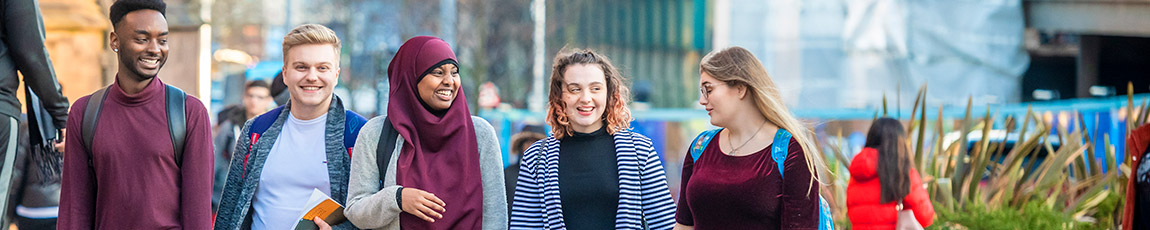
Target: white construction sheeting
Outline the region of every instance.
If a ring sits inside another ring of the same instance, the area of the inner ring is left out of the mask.
[[[748,48],[760,58],[779,87],[790,106],[800,108],[876,108],[881,105],[883,94],[887,94],[890,103],[910,107],[918,87],[925,83],[929,85],[928,98],[932,104],[965,105],[967,96],[973,97],[975,104],[1019,102],[1020,98],[1020,78],[1029,65],[1029,58],[1023,46],[1024,20],[1021,0],[962,0],[940,1],[886,0],[778,0],[772,1],[726,0],[715,3],[715,49],[734,44]]]

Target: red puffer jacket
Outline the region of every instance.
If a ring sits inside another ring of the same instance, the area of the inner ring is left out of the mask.
[[[859,230],[878,229],[895,229],[897,218],[896,202],[880,203],[880,185],[877,170],[878,150],[871,148],[864,148],[852,161],[850,168],[851,178],[847,190],[846,206],[853,229]],[[926,190],[923,188],[920,177],[916,170],[911,167],[910,172],[910,181],[911,187],[908,194],[904,198],[903,203],[905,208],[913,211],[918,222],[925,227],[931,225],[935,214]]]

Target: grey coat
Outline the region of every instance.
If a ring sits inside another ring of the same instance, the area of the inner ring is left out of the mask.
[[[385,118],[382,116],[371,119],[361,130],[353,151],[349,192],[349,200],[345,210],[345,216],[357,226],[366,229],[377,229],[396,230],[400,229],[399,216],[402,211],[396,202],[396,191],[401,187],[396,184],[396,166],[399,152],[401,151],[404,140],[402,136],[397,137],[396,145],[389,162],[388,172],[384,175],[381,190],[380,177],[376,155],[377,147]],[[505,192],[501,152],[493,127],[484,119],[472,116],[479,148],[483,196],[483,211],[482,220],[483,230],[507,229],[507,202]]]

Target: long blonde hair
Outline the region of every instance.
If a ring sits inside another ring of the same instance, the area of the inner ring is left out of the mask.
[[[814,132],[800,121],[790,112],[783,102],[777,87],[770,78],[765,68],[751,52],[741,47],[735,46],[711,52],[703,57],[700,64],[701,72],[706,73],[717,80],[724,82],[733,86],[740,85],[747,87],[749,93],[760,113],[770,122],[790,132],[802,148],[811,177],[810,186],[816,181],[823,182],[819,177],[819,172],[827,172],[824,157],[816,146]]]

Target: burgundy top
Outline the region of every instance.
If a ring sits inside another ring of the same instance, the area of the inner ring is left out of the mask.
[[[186,98],[187,135],[181,165],[177,165],[169,132],[164,100],[165,86],[157,77],[142,91],[134,95],[127,95],[116,83],[108,90],[94,136],[92,153],[87,152],[81,141],[82,119],[89,95],[75,101],[68,116],[62,186],[58,229],[208,229],[212,227],[210,198],[212,185],[213,161],[210,125],[206,111],[201,101],[190,95]]]
[[[717,229],[818,229],[818,192],[811,192],[809,184],[810,175],[801,146],[792,138],[789,144],[787,158],[784,162],[785,172],[785,179],[780,177],[776,162],[770,156],[771,145],[748,156],[729,156],[719,151],[720,135],[715,135],[696,162],[690,157],[686,157],[683,167],[681,191],[676,218],[678,223],[691,226],[698,230]],[[817,189],[818,184],[816,180],[813,189]]]
[[[401,46],[388,68],[390,86],[387,118],[405,141],[397,161],[396,179],[398,184],[406,187],[420,189],[434,194],[445,203],[443,218],[431,223],[405,212],[400,214],[401,229],[479,229],[482,225],[483,191],[477,140],[473,123],[467,104],[467,100],[461,86],[456,92],[456,96],[450,107],[444,111],[430,111],[418,95],[418,83],[429,70],[447,63],[456,64],[456,56],[446,42],[438,38],[427,36],[420,36],[410,39]]]

